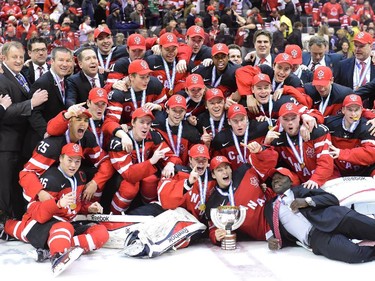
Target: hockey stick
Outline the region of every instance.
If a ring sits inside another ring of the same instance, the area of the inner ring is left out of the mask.
[[[147,216],[131,215],[126,215],[96,214],[92,214],[84,215],[80,214],[76,216],[74,220],[77,221],[85,221],[106,222],[132,222],[136,223],[149,221],[151,219],[155,217],[151,216]]]

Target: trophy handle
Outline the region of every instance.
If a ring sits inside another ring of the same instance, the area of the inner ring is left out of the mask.
[[[246,217],[246,207],[242,206],[239,206],[239,212],[240,212],[238,221],[235,222],[232,226],[232,231],[233,231],[240,227],[243,223]]]
[[[224,226],[218,218],[218,209],[216,208],[211,208],[210,213],[211,219],[214,225],[218,228],[226,229],[225,228],[225,224]]]

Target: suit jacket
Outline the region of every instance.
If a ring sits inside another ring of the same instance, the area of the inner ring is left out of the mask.
[[[30,158],[33,150],[39,141],[43,139],[46,129],[48,121],[54,117],[59,113],[65,109],[65,105],[63,99],[61,95],[58,87],[50,71],[48,71],[39,78],[31,87],[30,92],[33,93],[38,89],[45,89],[48,93],[48,100],[44,103],[34,108],[30,117],[29,118],[30,127],[27,133],[27,137],[29,142],[24,146],[25,157]]]
[[[295,198],[302,198],[311,197],[316,204],[316,207],[308,207],[299,209],[302,215],[316,228],[324,232],[332,232],[341,222],[346,215],[351,210],[348,208],[343,206],[339,206],[339,201],[334,195],[321,189],[308,189],[301,186],[298,186],[291,189],[294,194]],[[297,239],[288,233],[281,223],[279,225],[281,237],[283,242],[282,246],[294,246]],[[273,212],[273,203],[277,197],[267,202],[265,209],[265,216],[274,233],[273,218],[272,220]]]
[[[352,57],[339,62],[336,74],[334,75],[335,82],[353,89],[353,79],[355,67],[355,62],[356,58]],[[370,80],[374,79],[375,77],[375,66],[371,61],[370,74]]]
[[[31,84],[33,84],[35,81],[35,72],[32,61],[29,64],[24,66],[21,71],[22,73],[27,79],[30,83]],[[47,64],[48,69],[51,67]]]
[[[325,56],[324,58],[326,66],[331,68],[334,74],[337,70],[337,68],[338,64],[342,58],[342,55],[333,53],[331,54],[325,54]],[[302,64],[309,66],[309,65],[311,61],[311,53],[309,52],[302,52]]]
[[[8,94],[12,100],[12,104],[4,113],[0,121],[0,151],[21,151],[25,138],[25,134],[28,124],[27,119],[31,114],[31,95],[27,92],[24,89],[18,82],[14,76],[7,68],[3,66],[4,73],[0,75],[0,94]]]
[[[67,108],[72,105],[87,101],[89,92],[92,88],[91,82],[90,82],[84,74],[82,70],[77,73],[73,75],[72,75],[66,79],[66,99],[65,103]],[[99,78],[101,87],[104,87],[105,83],[105,78],[103,74],[99,74]]]

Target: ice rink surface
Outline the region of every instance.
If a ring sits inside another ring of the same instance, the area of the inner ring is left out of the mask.
[[[36,280],[40,281],[49,280],[85,281],[134,280],[140,281],[147,280],[177,281],[194,280],[198,281],[207,280],[213,281],[276,280],[292,281],[297,280],[321,280],[342,281],[347,280],[356,281],[363,278],[372,278],[375,272],[375,262],[353,265],[329,260],[321,256],[317,256],[302,247],[286,248],[276,252],[269,251],[266,242],[239,242],[236,251],[225,251],[207,241],[192,245],[185,249],[167,252],[157,258],[149,259],[128,258],[122,255],[120,249],[108,249],[104,248],[87,255],[83,255],[64,272],[54,278],[52,274],[50,262],[37,263],[27,254],[34,250],[32,246],[21,242],[15,241],[10,242],[0,241],[0,264],[1,280]]]

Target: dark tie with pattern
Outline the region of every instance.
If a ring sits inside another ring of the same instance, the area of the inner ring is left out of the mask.
[[[23,88],[26,92],[30,92],[28,91],[30,90],[28,84],[26,80],[23,76],[22,74],[18,73],[19,74],[15,74],[17,75],[15,76],[18,82]]]

